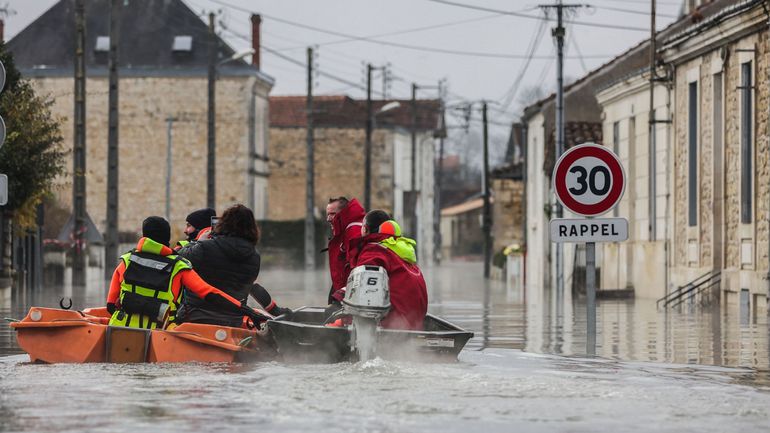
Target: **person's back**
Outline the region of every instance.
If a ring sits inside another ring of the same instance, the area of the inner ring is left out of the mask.
[[[400,228],[396,222],[388,219],[388,215],[382,211],[373,211],[367,214],[362,230],[363,238],[363,245],[355,261],[355,266],[370,265],[383,267],[388,272],[391,309],[387,316],[382,320],[381,325],[386,328],[418,330],[422,330],[428,304],[427,287],[421,271],[416,262],[415,241],[401,236]]]
[[[236,205],[225,211],[216,227],[213,228],[213,238],[192,243],[180,250],[179,255],[189,260],[203,280],[235,298],[245,303],[260,269],[260,257],[256,250],[255,245],[258,239],[258,231],[251,211],[243,205]],[[181,313],[181,321],[237,326],[242,318],[227,311],[214,308],[204,303],[195,295],[185,291]]]

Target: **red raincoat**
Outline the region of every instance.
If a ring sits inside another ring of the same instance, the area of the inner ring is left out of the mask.
[[[366,213],[364,209],[356,199],[351,199],[346,207],[337,214],[332,221],[332,237],[328,242],[329,265],[332,284],[329,296],[329,303],[333,302],[332,293],[346,286],[348,276],[352,268],[351,263],[357,254],[361,236],[361,226]]]
[[[392,235],[378,233],[366,236],[362,241],[363,246],[355,262],[355,267],[363,265],[382,266],[388,272],[391,308],[387,316],[382,320],[381,325],[386,328],[397,329],[423,330],[423,321],[427,312],[428,300],[426,283],[420,269],[415,262],[410,262],[391,249],[380,243]],[[411,255],[414,259],[414,251],[412,250]]]

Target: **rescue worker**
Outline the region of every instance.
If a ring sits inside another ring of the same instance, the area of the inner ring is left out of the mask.
[[[337,304],[343,299],[334,294],[346,286],[347,279],[352,269],[351,263],[357,254],[361,236],[361,225],[366,212],[359,202],[354,198],[350,200],[344,197],[338,197],[329,199],[326,209],[326,220],[331,225],[332,236],[328,243],[329,266],[332,283],[328,298],[328,304]]]
[[[423,330],[423,321],[427,312],[428,298],[425,280],[417,263],[414,240],[402,236],[400,227],[384,210],[373,210],[366,214],[361,230],[362,246],[354,262],[354,267],[365,265],[382,266],[388,273],[391,308],[386,317],[380,322],[384,328],[418,330]]]
[[[153,329],[175,321],[175,317],[180,299],[182,285],[202,299],[210,305],[215,305],[239,315],[248,317],[256,322],[266,320],[266,317],[242,305],[239,301],[203,281],[193,269],[189,261],[175,255],[169,246],[170,238],[170,225],[163,217],[151,216],[144,220],[142,226],[142,237],[139,241],[136,248],[121,256],[120,261],[113,274],[107,299],[107,309],[112,315],[109,325]]]
[[[178,241],[175,250],[177,251],[191,242],[197,241],[201,238],[207,237],[211,230],[211,218],[216,216],[216,211],[211,208],[204,208],[191,212],[186,218],[186,225],[184,232],[188,239]]]
[[[225,210],[213,230],[210,239],[190,243],[179,251],[179,255],[189,260],[203,280],[219,288],[229,295],[245,304],[251,293],[272,315],[279,315],[287,310],[276,306],[265,289],[255,283],[260,271],[260,256],[256,249],[260,234],[252,210],[241,204],[236,204]],[[180,313],[180,320],[200,323],[215,324],[239,327],[243,317],[228,310],[203,302],[197,294],[186,291]]]

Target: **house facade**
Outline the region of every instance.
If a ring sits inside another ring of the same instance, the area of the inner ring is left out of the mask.
[[[440,125],[440,107],[438,101],[421,100],[417,102],[414,178],[412,183],[412,122],[410,101],[398,101],[400,106],[376,116],[372,139],[372,184],[371,207],[387,210],[401,224],[406,236],[414,237],[417,242],[418,256],[428,263],[434,256],[434,177],[436,138]],[[325,219],[325,207],[329,198],[339,196],[354,197],[363,203],[365,156],[366,101],[358,100],[343,95],[314,97],[314,120],[315,212],[318,219]],[[270,98],[270,129],[269,134],[270,176],[267,218],[273,220],[297,220],[305,217],[307,131],[306,96],[275,96]],[[378,110],[390,101],[374,101],[374,113]],[[407,231],[413,226],[414,234]]]
[[[146,215],[165,215],[167,177],[170,173],[170,220],[176,236],[180,236],[188,212],[206,206],[207,122],[207,49],[208,27],[180,0],[148,0],[122,10],[122,37],[119,43],[119,231],[137,232]],[[251,206],[260,218],[265,212],[268,169],[266,162],[268,95],[274,80],[259,69],[259,65],[238,60],[229,61],[236,53],[217,36],[218,77],[216,83],[216,207],[220,211],[230,204],[238,202]],[[67,151],[72,149],[74,133],[73,97],[74,79],[74,0],[61,0],[7,43],[23,76],[31,80],[37,93],[53,97],[52,114],[63,119],[62,130]],[[87,210],[99,229],[104,231],[106,225],[108,92],[107,52],[104,47],[109,45],[109,0],[94,0],[86,3],[86,172]],[[72,165],[68,164],[69,172],[58,180],[57,197],[64,208],[71,209]]]

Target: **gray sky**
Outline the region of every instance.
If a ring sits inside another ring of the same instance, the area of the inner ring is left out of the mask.
[[[550,33],[552,22],[540,28],[543,21],[460,7],[429,0],[184,0],[196,13],[220,11],[220,20],[233,32],[223,31],[222,36],[237,50],[250,47],[250,43],[232,34],[250,35],[249,14],[241,9],[263,14],[262,38],[264,46],[304,64],[307,45],[318,45],[318,68],[353,83],[364,84],[364,61],[378,65],[390,63],[393,77],[389,97],[410,98],[411,81],[434,86],[441,77],[448,80],[451,101],[459,99],[505,101],[524,64],[524,59],[495,58],[422,51],[358,40],[329,44],[347,38],[287,24],[284,20],[352,36],[371,36],[371,40],[445,50],[525,56],[536,35],[542,34],[531,61],[518,87],[519,91],[505,112],[489,111],[493,122],[505,123],[519,112],[517,102],[525,90],[537,85],[551,91],[555,81],[554,43]],[[649,36],[649,0],[589,0],[591,7],[579,10],[571,19],[577,22],[619,26],[624,29],[576,25],[567,25],[568,43],[564,75],[576,79]],[[304,94],[306,86],[304,68],[263,50],[262,70],[277,79],[272,95]],[[6,18],[6,40],[11,38],[56,2],[56,0],[10,0],[8,8],[16,13]],[[537,16],[544,14],[532,0],[447,0],[448,2]],[[355,97],[364,97],[364,91],[319,75],[316,94],[345,94]],[[658,29],[671,23],[681,8],[681,0],[658,0]],[[493,126],[495,137],[507,136],[507,128]],[[425,90],[421,97],[435,96],[435,91]],[[433,26],[441,26],[407,33],[402,31]],[[541,0],[553,4],[555,0]]]

